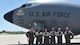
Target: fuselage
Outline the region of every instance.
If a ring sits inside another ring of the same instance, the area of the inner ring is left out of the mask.
[[[36,30],[37,28],[38,30],[38,28],[44,31],[44,28],[48,28],[48,31],[50,31],[53,26],[57,32],[57,28],[61,27],[60,28],[63,30],[61,31],[65,31],[65,29],[67,26],[74,32],[79,34],[80,32],[80,19],[79,21],[80,17],[80,6],[77,6],[73,4],[70,4],[70,5],[66,3],[51,3],[47,4],[49,3],[45,3],[43,4],[28,4],[30,5],[25,4],[28,6],[24,7],[21,7],[14,10],[12,16],[13,14],[12,19],[12,23],[22,27],[24,28],[28,28],[27,29],[31,26],[34,26]]]

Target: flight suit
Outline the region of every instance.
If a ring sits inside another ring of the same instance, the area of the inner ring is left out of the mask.
[[[38,41],[40,44],[41,45],[42,43],[42,34],[43,36],[42,32],[35,32],[36,40],[36,44],[38,45]]]
[[[70,45],[70,39],[74,38],[73,37],[73,33],[70,31],[65,31],[65,35],[66,45]]]
[[[50,32],[51,40],[51,45],[52,45],[56,43],[55,38],[56,34],[55,30],[54,32],[52,31]]]
[[[43,33],[44,39],[44,45],[49,45],[49,36],[50,36],[49,32],[45,32]]]
[[[35,35],[34,31],[30,31],[25,34],[28,36],[29,40],[29,45],[33,45],[34,41],[34,35]]]
[[[63,32],[61,30],[59,33],[58,31],[56,35],[57,37],[57,41],[58,45],[62,45],[62,38]]]

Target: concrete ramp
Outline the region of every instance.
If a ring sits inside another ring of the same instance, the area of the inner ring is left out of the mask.
[[[72,43],[69,45],[80,45],[80,43]],[[29,45],[27,44],[9,44],[12,45]],[[66,45],[64,42],[62,45]],[[34,45],[36,45],[35,43]],[[56,45],[58,45],[57,43]],[[40,44],[39,43],[39,45],[40,45]],[[44,44],[43,43],[43,45],[44,45]]]

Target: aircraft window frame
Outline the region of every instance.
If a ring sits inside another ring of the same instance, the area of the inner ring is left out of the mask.
[[[31,2],[30,4],[26,4],[26,7],[28,7],[32,6]]]
[[[24,8],[32,6],[32,3],[27,3],[29,4],[24,4],[20,7],[23,8]]]

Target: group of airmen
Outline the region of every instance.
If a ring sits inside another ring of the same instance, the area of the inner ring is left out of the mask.
[[[49,33],[46,27],[44,30],[44,32],[40,32],[42,31],[39,29],[36,31],[35,32],[33,27],[31,27],[30,31],[26,33],[26,35],[29,39],[29,45],[33,45],[34,43],[34,39],[36,36],[36,45],[40,44],[41,45],[42,45],[43,39],[44,39],[44,45],[49,45],[49,41],[50,43],[50,45],[56,45],[56,41],[55,36],[57,37],[57,43],[58,45],[62,45],[62,41],[63,31],[62,33],[61,28],[58,28],[58,29],[57,33],[54,28],[53,26],[52,29]],[[73,34],[72,30],[71,32],[67,26],[66,29],[64,33],[65,38],[66,42],[65,40],[66,44],[66,45],[70,45],[70,39],[72,39],[74,34]],[[44,37],[45,38],[43,38],[43,37]],[[49,40],[50,39],[52,40]]]

